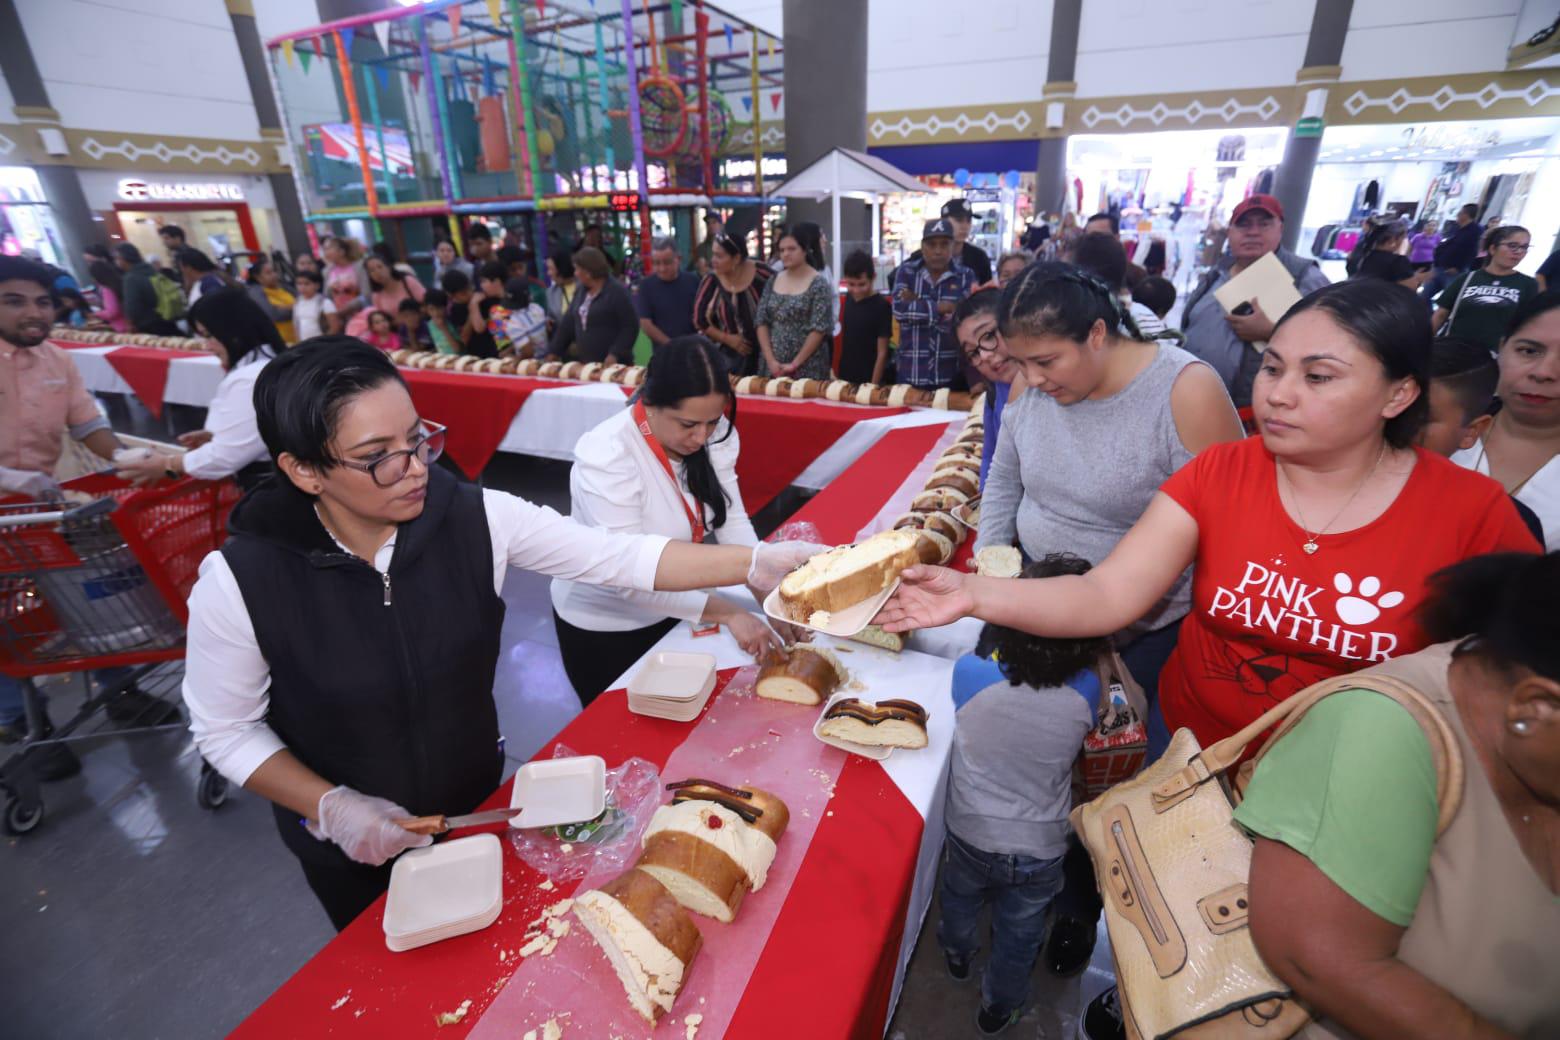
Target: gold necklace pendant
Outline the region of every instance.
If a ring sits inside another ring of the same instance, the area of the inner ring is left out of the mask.
[[[1309,555],[1315,554],[1319,549],[1319,544],[1313,539],[1306,541],[1302,547],[1303,551]]]

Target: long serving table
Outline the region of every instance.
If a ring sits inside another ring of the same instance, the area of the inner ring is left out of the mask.
[[[699,638],[680,625],[653,650],[689,649],[715,654],[723,686],[695,723],[672,723],[631,714],[622,688],[603,694],[537,755],[545,759],[559,743],[579,754],[600,754],[612,768],[633,755],[657,765],[664,782],[690,776],[765,786],[781,758],[805,752],[828,796],[803,827],[796,811],[765,890],[750,895],[731,926],[695,918],[707,941],[676,1005],[655,1030],[633,1018],[612,968],[577,928],[546,959],[563,957],[576,968],[551,974],[538,954],[516,964],[529,925],[576,883],[551,883],[504,846],[504,911],[488,929],[401,954],[387,951],[382,930],[384,901],[375,904],[304,966],[237,1029],[235,1037],[317,1036],[517,1038],[553,1019],[565,1027],[564,1038],[686,1037],[686,1015],[701,1014],[698,1039],[882,1037],[931,896],[942,832],[942,803],[953,722],[950,657],[974,644],[972,629],[956,626],[934,633],[931,645],[948,656],[908,650],[899,654],[841,642],[847,667],[867,679],[869,700],[910,696],[930,711],[929,746],[877,762],[818,745],[809,734],[817,709],[765,701],[724,688],[746,658],[727,633]],[[882,515],[904,509],[957,427],[946,423],[890,430],[792,519],[812,522],[825,541],[846,541]],[[467,1002],[471,1004],[460,1022],[440,1027],[436,1017]],[[736,732],[757,716],[758,740],[741,744]],[[483,804],[485,809],[509,804],[508,783]],[[747,928],[746,942],[731,942],[721,930]]]
[[[622,386],[402,368],[422,415],[450,427],[447,452],[467,475],[475,479],[496,451],[570,461],[579,436],[622,409],[626,391]],[[738,473],[745,506],[754,513],[789,485],[815,491],[826,487],[891,430],[945,425],[963,417],[955,412],[742,396],[737,407],[737,432],[750,449],[741,454]],[[157,416],[165,403],[208,406],[224,374],[216,357],[196,352],[110,345],[86,345],[56,341],[69,349],[86,386],[90,391],[134,395]]]

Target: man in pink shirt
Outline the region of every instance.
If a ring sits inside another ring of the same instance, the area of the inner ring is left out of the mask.
[[[50,273],[38,264],[18,257],[0,256],[0,495],[23,495],[35,500],[57,497],[60,491],[52,476],[63,449],[63,437],[66,432],[106,460],[121,446],[86,388],[69,354],[46,341],[54,315]],[[132,685],[108,703],[109,716],[117,721],[145,721],[152,715],[165,719],[171,706],[144,695]],[[0,675],[0,740],[18,740],[25,725],[20,683]],[[53,779],[79,771],[79,762],[66,745],[54,744],[37,748],[29,757],[32,770],[40,779]],[[109,688],[124,681],[129,672],[115,668],[96,673],[98,683]],[[50,729],[45,715],[44,733]]]

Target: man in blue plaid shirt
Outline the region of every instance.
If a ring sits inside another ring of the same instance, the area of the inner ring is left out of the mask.
[[[950,317],[957,303],[972,292],[976,280],[971,270],[953,258],[953,227],[945,218],[926,222],[921,245],[921,258],[905,262],[896,273],[892,303],[893,313],[900,326],[900,343],[894,359],[900,382],[930,390],[951,386],[958,372],[959,351],[950,328]]]

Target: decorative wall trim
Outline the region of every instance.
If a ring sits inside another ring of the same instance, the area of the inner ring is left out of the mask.
[[[1338,82],[1338,66],[1318,66],[1299,69],[1295,83],[1267,88],[1108,97],[1069,97],[1063,92],[1070,84],[1046,83],[1042,98],[1029,102],[874,112],[868,115],[869,144],[890,145],[1043,138],[1082,133],[1134,133],[1166,130],[1292,126],[1301,117],[1307,91],[1326,85],[1326,125],[1390,124],[1560,115],[1560,68],[1396,80]],[[1064,105],[1065,117],[1060,127],[1046,128],[1046,105]]]
[[[13,112],[18,119],[25,123],[31,123],[60,124],[60,116],[57,110],[47,106],[13,105]]]
[[[288,171],[285,150],[277,147],[274,138],[259,140],[232,140],[160,136],[96,130],[63,129],[69,155],[48,156],[38,138],[39,123],[30,120],[19,124],[0,124],[0,159],[34,165],[71,165],[83,168],[131,169],[146,172],[223,173],[267,174]]]
[[[736,124],[719,157],[724,158],[751,158],[754,144],[754,132],[752,123]],[[761,123],[761,141],[765,153],[783,152],[785,147],[785,129],[783,121],[767,121]]]
[[[1498,72],[1482,74],[1344,83],[1331,92],[1326,117],[1329,125],[1465,120],[1560,115],[1560,70],[1537,70],[1525,73]]]

